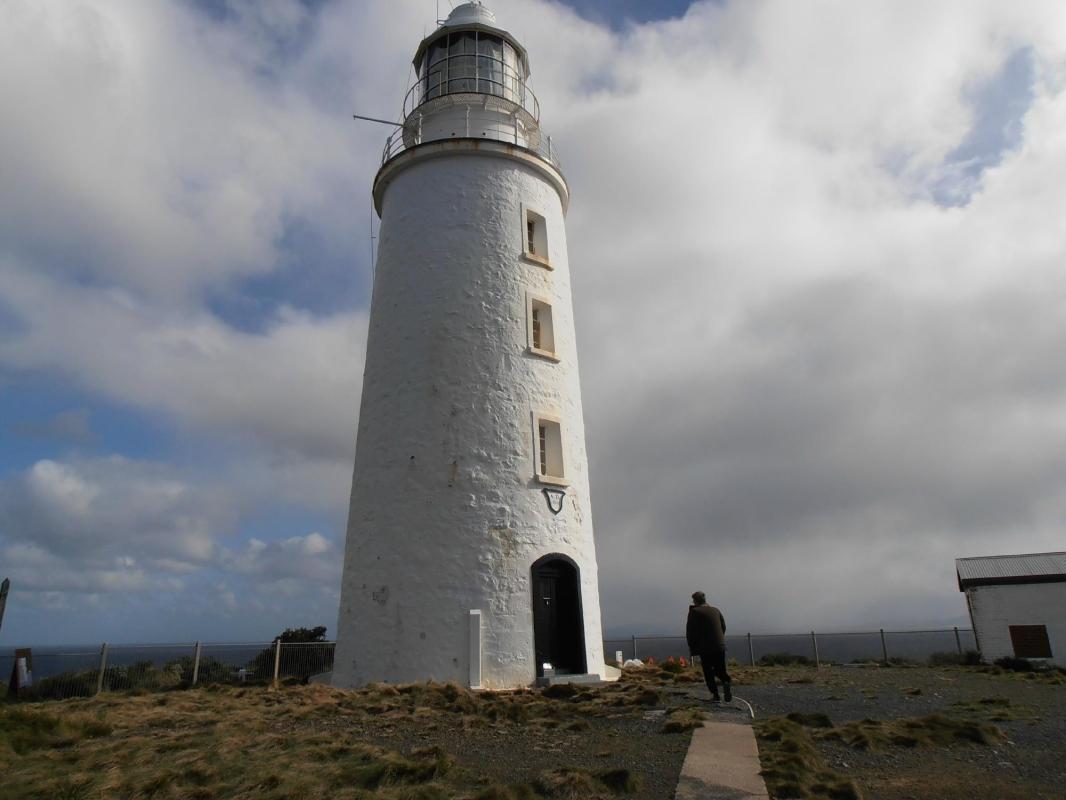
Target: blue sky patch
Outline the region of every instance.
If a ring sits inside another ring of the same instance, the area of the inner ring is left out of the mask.
[[[998,72],[986,81],[976,85],[967,95],[973,110],[973,124],[965,140],[946,157],[943,165],[944,173],[932,186],[932,194],[937,203],[944,206],[965,206],[979,188],[983,173],[989,168],[997,166],[1007,154],[1016,148],[1022,141],[1024,116],[1033,102],[1035,73],[1034,57],[1031,48],[1022,48],[1013,52]]]

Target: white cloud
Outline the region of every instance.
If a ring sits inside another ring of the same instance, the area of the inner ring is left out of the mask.
[[[335,541],[316,531],[271,542],[251,536],[244,545],[233,542],[237,522],[271,503],[270,486],[259,486],[242,496],[219,464],[211,472],[183,470],[163,464],[112,457],[59,462],[44,460],[0,482],[0,560],[22,597],[31,598],[31,605],[53,604],[60,593],[72,605],[90,597],[103,606],[124,602],[132,595],[151,597],[211,591],[210,586],[224,586],[220,600],[228,608],[237,589],[246,601],[276,610],[271,597],[279,592],[288,597],[319,597],[325,587],[327,595],[334,596],[342,556]]]
[[[192,565],[210,564],[217,552],[216,538],[232,533],[244,500],[202,478],[199,483],[168,465],[112,457],[74,460],[65,464],[46,459],[0,482],[0,541],[31,546],[34,552],[83,560],[86,567],[108,573],[116,567],[136,571],[144,564],[153,563],[161,570],[173,565],[178,573]]]
[[[251,538],[243,549],[227,552],[221,561],[225,567],[239,573],[255,575],[273,581],[296,579],[309,582],[328,581],[339,581],[341,553],[332,541],[316,531],[303,536],[296,536],[268,543],[256,538]]]
[[[241,333],[205,312],[180,312],[136,300],[122,291],[76,287],[0,263],[0,291],[10,305],[24,315],[23,331],[0,342],[0,366],[47,371],[114,401],[168,413],[184,424],[233,435],[244,434],[267,446],[320,458],[349,460],[352,452],[365,336],[365,313],[355,312],[317,319],[307,313],[283,309],[279,317],[262,333]]]

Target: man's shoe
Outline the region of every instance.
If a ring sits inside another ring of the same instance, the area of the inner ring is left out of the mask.
[[[732,702],[731,683],[725,683],[723,687],[724,695],[725,702]]]
[[[722,701],[719,695],[716,694],[711,696],[710,701],[710,702],[714,704],[718,704]]]

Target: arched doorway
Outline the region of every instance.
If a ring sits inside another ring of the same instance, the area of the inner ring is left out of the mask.
[[[536,676],[543,677],[543,664],[550,663],[557,674],[582,674],[586,672],[583,619],[581,603],[579,572],[576,564],[568,557],[558,554],[550,554],[533,563],[531,571],[533,606],[534,639],[536,659]]]

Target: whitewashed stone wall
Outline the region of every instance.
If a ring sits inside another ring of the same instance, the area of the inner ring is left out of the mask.
[[[1046,625],[1053,658],[1049,662],[1066,667],[1066,583],[1042,583],[1035,584],[981,586],[968,588],[966,594],[977,641],[982,657],[989,662],[1005,657],[1014,657],[1014,652],[1009,632],[1009,625]]]
[[[486,151],[414,158],[385,188],[350,509],[333,683],[340,686],[433,679],[467,684],[470,674],[470,610],[481,609],[483,630],[482,683],[486,688],[523,687],[535,679],[530,566],[550,552],[570,556],[580,569],[587,671],[603,674],[602,633],[563,204],[559,193],[538,169],[487,147]],[[567,490],[563,512],[553,516],[535,477],[533,411],[545,411],[561,417]],[[526,291],[551,298],[558,364],[527,352]],[[537,210],[547,221],[551,270],[523,258],[523,204]]]

